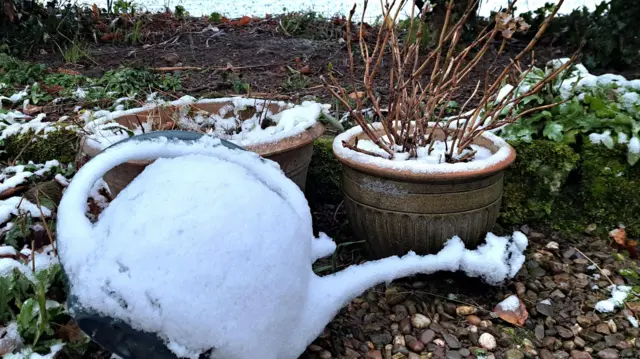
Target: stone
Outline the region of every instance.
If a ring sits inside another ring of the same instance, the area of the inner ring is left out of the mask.
[[[586,344],[586,343],[583,339],[579,337],[575,337],[574,340],[574,342],[577,348],[584,348]]]
[[[617,343],[618,345],[619,340],[616,335],[608,335],[604,337],[606,345],[610,347],[615,347]]]
[[[408,357],[405,354],[401,353],[396,353],[390,358],[393,359],[405,359]]]
[[[483,333],[479,338],[478,342],[481,347],[487,350],[491,351],[495,349],[497,345],[497,343],[495,338],[492,334],[488,333]]]
[[[524,355],[520,350],[516,349],[511,349],[505,352],[505,359],[524,359]]]
[[[345,351],[345,355],[347,359],[356,359],[361,357],[361,354],[354,350],[350,348],[346,348]]]
[[[421,359],[420,355],[412,352],[411,351],[408,355],[408,359]]]
[[[558,350],[553,353],[554,359],[568,359],[569,357],[569,353],[565,352],[567,351]]]
[[[332,358],[332,353],[326,350],[322,350],[324,351],[319,352],[318,357],[321,359],[328,359]]]
[[[395,305],[393,308],[393,312],[396,316],[396,317],[400,319],[404,318],[408,316],[408,312],[407,308],[403,305]]]
[[[443,337],[449,347],[453,349],[458,349],[460,348],[460,344],[458,339],[453,335],[446,333],[442,335],[444,336]]]
[[[536,309],[539,313],[549,317],[553,317],[554,316],[554,312],[553,307],[550,301],[546,300],[540,302],[536,305]]]
[[[460,306],[456,308],[456,314],[459,316],[468,316],[473,314],[476,313],[477,309],[475,307],[471,306],[465,306]]]
[[[597,353],[598,358],[603,359],[618,359],[620,356],[618,350],[610,348],[605,349],[601,350]]]
[[[446,359],[462,359],[462,355],[457,351],[455,350],[451,350],[446,353]]]
[[[389,306],[393,306],[399,304],[405,300],[408,296],[408,294],[403,291],[403,289],[396,287],[390,287],[385,290],[385,297],[386,301]]]
[[[570,354],[572,359],[592,359],[592,356],[588,353],[583,351],[573,350],[572,350]]]
[[[571,259],[576,253],[576,249],[575,251],[574,247],[563,252],[562,256],[566,259]]]
[[[554,359],[553,353],[546,349],[542,349],[539,351],[540,359]]]
[[[465,348],[461,348],[459,351],[459,352],[463,357],[467,357],[467,356],[471,355],[471,351],[469,349]]]
[[[434,338],[436,333],[432,330],[431,329],[427,329],[421,333],[419,338],[420,342],[421,342],[426,345],[433,341]]]
[[[402,346],[404,347],[406,344],[404,337],[405,336],[399,335],[398,335],[393,338],[393,342],[392,343],[393,345]]]
[[[400,321],[399,326],[400,331],[404,334],[410,334],[412,331],[411,319],[409,317],[405,317]]]
[[[380,350],[371,350],[366,354],[366,358],[369,359],[384,359]]]
[[[562,326],[556,326],[555,328],[558,333],[562,338],[567,339],[572,338],[574,335],[572,331]]]
[[[549,295],[553,298],[558,299],[562,299],[566,297],[566,296],[560,289],[556,289]]]
[[[480,324],[481,320],[478,316],[474,315],[470,315],[466,318],[470,325],[478,326]]]
[[[526,286],[521,282],[517,282],[513,285],[515,286],[516,293],[518,297],[523,297],[525,294],[526,290]]]
[[[591,326],[592,322],[588,317],[583,315],[579,315],[576,319],[578,323],[579,324],[583,327],[587,328],[587,327]]]
[[[424,350],[425,345],[415,337],[408,336],[405,338],[407,347],[411,350],[418,353]]]
[[[610,319],[607,323],[612,334],[617,332],[617,326],[613,320],[614,319]]]
[[[393,338],[390,333],[386,332],[382,333],[372,334],[370,336],[371,341],[375,344],[380,345],[390,344],[393,339]]]
[[[602,341],[603,335],[596,333],[590,330],[587,330],[582,332],[581,337],[582,337],[586,340],[594,343],[600,341],[601,339]]]
[[[545,334],[544,326],[542,324],[538,324],[535,328],[535,335],[536,339],[541,340],[544,338]]]
[[[406,356],[407,354],[408,356],[409,351],[405,346],[394,344],[392,347],[392,354],[395,354],[400,353]]]
[[[609,326],[605,323],[599,323],[598,325],[597,323],[595,330],[596,332],[604,335],[608,335],[610,334],[610,330]]]
[[[575,343],[572,341],[567,341],[563,343],[563,349],[570,351],[574,349],[575,347]]]
[[[411,323],[414,327],[418,329],[422,329],[427,327],[431,324],[431,320],[427,317],[422,314],[418,313],[415,313],[411,318]]]

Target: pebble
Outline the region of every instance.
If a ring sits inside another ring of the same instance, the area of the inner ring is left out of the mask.
[[[446,353],[446,359],[462,359],[462,355],[457,351],[455,350],[451,350]]]
[[[460,306],[456,308],[456,314],[459,316],[468,316],[473,314],[476,313],[477,309],[475,307],[471,306]]]
[[[319,352],[318,357],[321,359],[328,359],[332,358],[332,353],[326,350],[322,350],[324,351]]]
[[[556,326],[555,328],[558,333],[562,338],[567,339],[572,338],[574,335],[572,331],[562,326]]]
[[[554,312],[552,304],[547,300],[539,302],[536,306],[536,310],[540,313],[544,315],[549,317],[553,317],[554,316]]]
[[[596,329],[595,330],[596,332],[601,334],[608,335],[610,334],[610,330],[609,326],[605,323],[600,323],[596,325]]]
[[[433,330],[429,329],[427,329],[421,333],[419,338],[420,342],[421,342],[426,345],[427,344],[431,343],[435,337],[435,333],[436,334]]]
[[[393,339],[393,338],[390,333],[384,332],[386,333],[372,334],[370,337],[371,341],[375,344],[382,345],[389,344]]]
[[[377,350],[370,350],[366,355],[367,359],[383,359],[383,357],[381,351]]]
[[[619,340],[616,335],[608,335],[604,337],[605,341],[605,343],[608,345],[606,346],[612,347],[616,346],[617,343],[618,345]]]
[[[479,343],[481,347],[487,350],[491,351],[495,349],[497,345],[497,343],[495,337],[489,333],[484,333],[480,336],[479,341]]]
[[[572,350],[571,353],[571,358],[574,359],[592,359],[592,357],[589,353],[582,351]]]
[[[422,314],[419,313],[415,313],[411,318],[411,323],[415,328],[422,329],[427,327],[431,324],[431,320],[427,317]]]
[[[539,353],[541,359],[554,359],[554,357],[552,353],[549,350],[545,349],[541,349]]]
[[[573,341],[567,341],[563,343],[563,349],[570,351],[574,349],[576,345],[575,344]]]
[[[516,349],[511,349],[505,352],[505,359],[524,359],[524,355],[520,350]]]
[[[612,333],[616,333],[617,331],[617,326],[613,320],[611,318],[607,323],[607,324],[609,328]]]
[[[406,317],[400,321],[399,326],[400,331],[404,334],[409,334],[412,332],[411,319],[407,317]]]
[[[580,325],[583,327],[587,327],[591,326],[592,322],[588,317],[583,315],[579,315],[576,319],[579,325]]]
[[[425,345],[420,341],[414,337],[410,336],[406,336],[405,338],[407,347],[411,350],[418,353],[424,350]]]
[[[467,317],[467,321],[472,325],[477,326],[480,324],[481,320],[478,316],[474,315],[470,315],[468,316]]]
[[[575,337],[574,340],[574,342],[577,348],[584,348],[586,344],[586,343],[583,339],[579,337]]]
[[[408,359],[421,359],[420,355],[416,354],[417,353],[410,352],[408,355]]]
[[[600,350],[597,354],[600,359],[617,359],[620,357],[619,353],[616,349],[608,348],[606,349]]]
[[[447,333],[443,334],[444,339],[449,347],[453,349],[458,349],[460,348],[460,344],[457,338],[450,334]]]
[[[467,357],[467,356],[471,355],[471,351],[469,349],[465,348],[461,348],[459,351],[459,352],[463,357]]]
[[[558,243],[554,241],[551,241],[547,243],[546,248],[550,250],[557,250],[559,249],[559,245]]]
[[[439,338],[438,338],[434,340],[433,343],[440,347],[444,347],[446,344],[444,340]]]

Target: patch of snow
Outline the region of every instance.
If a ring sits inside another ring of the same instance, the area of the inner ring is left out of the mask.
[[[614,141],[611,135],[611,131],[610,130],[606,130],[601,134],[595,133],[591,133],[589,136],[590,141],[594,144],[602,144],[608,147],[613,147],[614,143]]]
[[[617,286],[613,285],[608,287],[611,292],[611,298],[596,303],[595,310],[604,313],[610,313],[614,311],[616,307],[622,307],[628,295],[631,291],[633,287],[627,286]]]
[[[343,305],[373,285],[412,274],[460,270],[494,284],[513,278],[523,265],[528,241],[522,233],[514,233],[513,237],[499,237],[490,233],[476,250],[467,250],[459,237],[451,238],[437,255],[419,256],[412,252],[402,257],[392,257],[355,266],[325,277],[317,277],[310,268],[316,256],[328,253],[328,246],[314,246],[313,237],[311,213],[304,195],[296,185],[286,177],[275,162],[262,159],[254,152],[229,149],[219,145],[220,140],[206,136],[189,144],[160,139],[141,143],[125,142],[98,155],[80,169],[65,192],[58,211],[58,250],[73,292],[82,306],[107,316],[121,319],[136,329],[158,334],[175,354],[194,358],[213,347],[217,356],[231,358],[298,357]],[[114,199],[93,226],[84,216],[86,200],[95,182],[108,170],[124,161],[160,158],[151,164]],[[255,341],[256,337],[270,338],[265,341]],[[221,172],[225,176],[210,176]],[[184,297],[190,298],[185,307]]]
[[[66,187],[69,185],[69,181],[66,177],[61,174],[56,174],[54,178],[56,182],[60,184],[61,186]]]
[[[546,299],[539,302],[542,304],[551,305],[552,305],[552,301],[551,303],[550,299]]]
[[[43,206],[39,208],[37,205],[32,203],[26,199],[16,196],[0,201],[0,224],[7,222],[13,214],[15,216],[26,213],[35,218],[40,218],[42,214],[46,217],[51,216],[51,210],[48,208]]]
[[[640,140],[636,136],[632,137],[628,144],[628,146],[629,152],[637,154],[640,154]]]
[[[498,305],[502,310],[507,311],[514,311],[518,309],[519,309],[521,303],[519,299],[516,295],[511,295],[499,303]]]
[[[16,249],[10,246],[3,245],[1,246],[0,247],[0,256],[16,256],[17,254]]]
[[[54,359],[58,353],[64,348],[65,343],[57,343],[50,346],[50,353],[43,355],[34,352],[32,348],[28,347],[21,350],[20,352],[11,354],[5,354],[2,359]]]
[[[57,160],[46,161],[46,164],[34,164],[31,160],[27,165],[35,167],[35,172],[25,171],[26,166],[24,165],[9,166],[0,171],[0,189],[0,193],[10,188],[13,188],[21,184],[34,175],[42,177],[43,176],[54,168],[60,165]]]
[[[212,134],[243,147],[260,145],[277,142],[285,138],[296,136],[309,128],[316,123],[323,113],[328,113],[330,105],[307,101],[297,105],[280,101],[270,101],[238,97],[213,99],[202,99],[197,101],[191,96],[184,97],[168,103],[164,103],[159,106],[179,106],[179,117],[177,123],[180,128]],[[101,150],[129,136],[126,131],[118,130],[112,121],[119,117],[157,108],[158,104],[154,103],[148,103],[140,107],[124,111],[117,110],[112,112],[105,111],[93,113],[84,118],[87,123],[84,129],[91,134],[86,137],[87,145],[96,150]],[[230,105],[224,107],[217,113],[198,111],[192,116],[186,116],[190,108],[186,105],[195,104],[223,103],[230,101]],[[255,107],[256,113],[250,118],[243,121],[239,121],[239,112],[249,107]],[[131,131],[135,134],[139,134],[152,131],[152,123],[144,122],[142,126]],[[276,105],[284,109],[280,113],[272,114],[267,105]],[[263,129],[261,124],[264,119],[268,119],[276,123]],[[234,113],[230,118],[226,116],[231,112]]]
[[[618,134],[618,143],[621,144],[625,144],[629,142],[628,135],[622,132]]]
[[[44,134],[55,131],[58,129],[54,126],[52,122],[45,122],[41,121],[46,117],[46,114],[42,113],[35,118],[25,123],[19,122],[15,122],[1,129],[0,140],[19,134],[25,134],[32,130],[34,134]]]
[[[638,328],[639,326],[638,320],[632,315],[628,315],[626,318],[634,328]]]
[[[23,90],[16,93],[15,93],[9,97],[4,96],[0,96],[0,108],[2,108],[1,104],[2,100],[6,100],[11,102],[14,103],[22,101],[24,98],[28,96],[28,87]]]
[[[491,133],[484,132],[484,137],[492,142],[498,148],[497,152],[492,154],[489,150],[472,144],[473,149],[477,151],[475,159],[468,162],[448,163],[444,162],[444,142],[439,142],[432,153],[428,153],[427,148],[418,148],[418,158],[405,161],[376,157],[352,150],[343,146],[343,142],[363,133],[361,126],[356,126],[335,137],[333,144],[334,153],[364,164],[371,164],[379,167],[402,171],[411,171],[415,173],[444,173],[474,171],[485,169],[506,159],[510,153],[510,149],[504,140]],[[363,143],[365,149],[371,150],[382,155],[387,154],[369,140],[360,140],[357,147],[362,148],[361,143]],[[373,128],[377,130],[383,128],[380,122],[371,124]]]

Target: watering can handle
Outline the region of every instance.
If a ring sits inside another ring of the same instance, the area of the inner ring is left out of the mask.
[[[73,178],[65,192],[58,208],[58,222],[57,231],[60,241],[59,246],[75,245],[71,243],[61,243],[65,241],[72,242],[90,240],[92,224],[85,215],[88,195],[98,179],[102,178],[107,171],[123,163],[134,160],[145,160],[161,158],[170,158],[193,154],[211,154],[218,145],[208,146],[184,146],[184,143],[195,143],[206,135],[200,133],[183,131],[158,131],[145,134],[133,136],[109,146],[84,165]],[[243,148],[221,138],[219,144],[231,149],[245,150]],[[149,141],[142,152],[135,150],[135,143]],[[166,139],[166,141],[152,141],[161,139]]]

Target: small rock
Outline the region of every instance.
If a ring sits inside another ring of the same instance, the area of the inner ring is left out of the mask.
[[[407,347],[411,350],[415,352],[419,353],[423,350],[424,350],[425,345],[417,339],[416,338],[411,336],[408,336],[405,338]]]
[[[602,340],[603,336],[603,335],[596,333],[590,330],[587,330],[582,332],[581,337],[582,337],[588,341],[594,343],[599,341]]]
[[[419,313],[415,313],[411,318],[411,323],[415,328],[422,329],[427,327],[431,324],[431,320],[427,317],[422,314]]]
[[[585,233],[587,234],[590,234],[596,231],[597,227],[597,225],[592,223],[593,224],[589,224],[585,229]]]
[[[569,357],[569,353],[565,352],[567,351],[558,350],[553,353],[554,359],[568,359]]]
[[[471,355],[471,353],[469,349],[465,348],[461,348],[459,351],[459,352],[463,357],[467,357],[467,356]]]
[[[539,313],[549,317],[553,317],[554,316],[554,312],[553,307],[551,301],[547,300],[543,300],[536,305],[536,309]]]
[[[550,297],[557,299],[562,299],[566,297],[566,295],[559,289],[555,289],[550,295]]]
[[[460,306],[456,308],[456,314],[459,316],[468,316],[473,314],[476,313],[477,309],[475,307],[471,306]]]
[[[389,344],[393,339],[393,338],[390,333],[386,332],[385,333],[371,334],[370,337],[371,340],[374,344],[381,345]]]
[[[421,359],[420,355],[416,354],[417,353],[410,352],[408,355],[408,359]]]
[[[546,349],[542,349],[539,351],[540,359],[554,359],[553,353]]]
[[[535,333],[536,339],[541,340],[544,338],[545,332],[544,327],[542,324],[538,324],[535,328]]]
[[[572,341],[567,341],[563,343],[563,349],[570,351],[574,349],[575,347],[575,343]]]
[[[596,332],[604,335],[608,335],[610,334],[610,330],[609,326],[605,323],[599,323],[598,325],[597,323],[595,330]]]
[[[573,248],[571,248],[567,250],[562,254],[565,259],[570,259],[576,254],[576,250]]]
[[[170,53],[163,55],[161,58],[171,65],[174,65],[180,61],[180,58],[178,54],[176,53]]]
[[[385,290],[385,297],[386,301],[389,306],[393,306],[399,304],[405,300],[407,298],[408,294],[404,293],[402,289],[395,287],[390,287]]]
[[[571,328],[572,333],[573,333],[575,337],[575,335],[579,335],[582,331],[583,330],[581,326],[580,328],[580,325],[576,323]]]
[[[393,307],[393,312],[396,316],[396,317],[401,319],[406,317],[408,316],[408,312],[407,308],[403,305],[396,305],[394,306]]]
[[[435,333],[436,334],[433,330],[429,329],[427,329],[420,334],[419,340],[424,344],[428,344],[432,342],[435,337]]]
[[[517,282],[513,285],[515,286],[516,293],[518,297],[523,297],[525,294],[526,290],[526,286],[521,282]]]
[[[606,349],[600,350],[597,354],[600,359],[617,359],[620,357],[619,353],[616,349],[608,348]]]
[[[371,350],[366,354],[366,358],[369,359],[383,359],[383,357],[381,351],[377,350]]]
[[[472,325],[477,326],[480,324],[481,320],[478,316],[474,315],[470,315],[467,317],[467,321]]]
[[[408,358],[402,353],[397,353],[393,355],[391,359],[404,359]]]
[[[542,340],[542,345],[550,350],[555,350],[556,342],[558,342],[558,339],[554,337],[550,336],[546,337]]]
[[[462,355],[457,351],[453,350],[451,350],[446,353],[446,359],[462,359]]]
[[[493,326],[492,322],[487,320],[482,320],[479,325],[480,327],[484,328],[488,328]]]
[[[574,335],[572,331],[564,327],[560,326],[556,326],[555,328],[560,336],[561,337],[565,339],[568,339],[573,337]]]
[[[322,350],[318,355],[319,358],[322,359],[328,359],[332,358],[332,353],[326,350]]]
[[[449,302],[445,302],[443,305],[443,310],[445,313],[453,316],[456,315],[456,305],[453,303]]]
[[[323,350],[323,348],[317,345],[313,344],[310,344],[307,349],[312,352],[319,352]]]
[[[407,317],[405,317],[400,321],[399,326],[400,331],[404,334],[409,334],[412,332],[411,319]]]
[[[460,344],[457,338],[453,335],[446,333],[442,335],[444,336],[443,337],[449,347],[453,349],[458,349],[460,348]]]
[[[491,351],[495,349],[497,345],[497,343],[495,337],[489,333],[484,333],[480,336],[479,341],[479,343],[481,347],[487,350]]]
[[[559,249],[559,245],[558,243],[554,241],[549,241],[545,247],[550,250],[557,250]]]
[[[511,349],[505,352],[505,359],[524,359],[524,355],[520,350],[516,349]]]
[[[583,327],[587,328],[588,327],[592,324],[592,321],[587,317],[583,315],[579,315],[576,319],[578,323],[579,324]]]
[[[583,339],[579,337],[575,337],[574,339],[574,343],[575,343],[577,348],[584,348],[586,344],[586,343]]]
[[[444,347],[446,345],[445,341],[439,338],[438,338],[434,340],[433,343],[440,347]]]
[[[571,353],[571,358],[574,359],[592,359],[592,357],[589,353],[582,351],[572,350]]]
[[[617,327],[615,323],[611,318],[607,323],[608,326],[612,334],[617,332]]]
[[[405,341],[404,336],[400,335],[398,335],[393,338],[393,342],[392,343],[393,345],[402,346],[404,347],[406,345]]]
[[[608,335],[604,337],[606,345],[610,347],[615,347],[617,343],[618,345],[619,339],[615,336],[617,335]]]
[[[361,354],[350,348],[346,348],[345,351],[345,357],[348,359],[356,359],[361,357]]]

